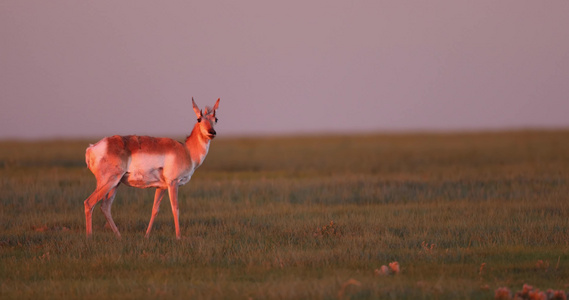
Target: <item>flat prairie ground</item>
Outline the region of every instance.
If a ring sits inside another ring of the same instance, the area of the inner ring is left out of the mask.
[[[147,298],[214,299],[493,299],[498,288],[506,287],[514,293],[527,284],[538,290],[569,290],[569,130],[537,131],[528,130],[507,132],[423,134],[382,134],[290,137],[220,138],[213,141],[206,161],[195,173],[192,180],[179,191],[182,240],[176,240],[171,209],[166,196],[149,239],[143,238],[151,213],[154,191],[120,186],[113,208],[113,216],[123,236],[122,240],[116,239],[98,208],[94,212],[94,235],[89,241],[85,237],[84,201],[95,188],[95,179],[85,165],[84,150],[97,139],[85,141],[0,142],[0,299],[143,299]],[[399,264],[398,272],[384,272],[385,266],[395,262]]]

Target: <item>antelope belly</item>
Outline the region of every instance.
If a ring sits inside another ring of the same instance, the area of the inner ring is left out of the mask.
[[[167,186],[164,179],[163,173],[165,158],[163,155],[136,154],[131,157],[127,167],[127,171],[121,180],[125,184],[130,186],[142,188],[153,187],[165,187]]]

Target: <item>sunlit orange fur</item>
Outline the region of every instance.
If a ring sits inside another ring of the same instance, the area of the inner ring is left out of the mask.
[[[158,212],[160,203],[166,191],[168,191],[174,218],[177,239],[181,238],[178,216],[179,216],[177,193],[178,186],[188,182],[196,169],[202,164],[208,152],[210,143],[216,134],[214,127],[216,120],[215,113],[219,104],[219,98],[213,108],[206,107],[205,113],[200,110],[192,99],[193,108],[199,121],[195,125],[191,133],[186,139],[184,143],[168,138],[159,138],[144,136],[113,136],[104,138],[95,144],[88,147],[86,151],[86,162],[88,167],[96,177],[97,186],[94,192],[85,200],[86,232],[87,236],[92,235],[92,213],[94,206],[102,200],[101,209],[114,233],[120,238],[120,233],[111,216],[111,207],[117,188],[121,183],[138,188],[156,187],[155,197],[152,214],[146,234],[147,238],[150,233],[154,219]]]

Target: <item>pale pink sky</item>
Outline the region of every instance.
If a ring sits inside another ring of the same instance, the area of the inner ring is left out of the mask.
[[[352,132],[407,130],[462,130],[569,127],[569,0],[535,1],[202,1],[44,1],[2,0],[0,4],[0,138],[100,137],[115,134],[131,134],[180,136],[189,133],[195,121],[190,102],[192,95],[200,106],[211,105],[220,97],[218,134],[222,136],[283,133]]]

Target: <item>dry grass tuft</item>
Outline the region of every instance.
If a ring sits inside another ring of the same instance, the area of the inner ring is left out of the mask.
[[[337,224],[332,221],[331,220],[329,224],[322,227],[317,227],[316,231],[313,234],[314,237],[339,237],[341,236],[341,232],[338,228]]]
[[[506,287],[501,287],[495,290],[495,299],[498,300],[511,300],[512,298],[512,293],[510,289]]]
[[[375,269],[374,271],[374,275],[379,276],[396,275],[400,273],[400,268],[399,263],[396,261],[388,264],[388,266],[384,265],[382,265],[379,269]]]
[[[549,261],[544,261],[540,259],[540,260],[537,261],[535,266],[537,270],[547,271],[549,268]]]

